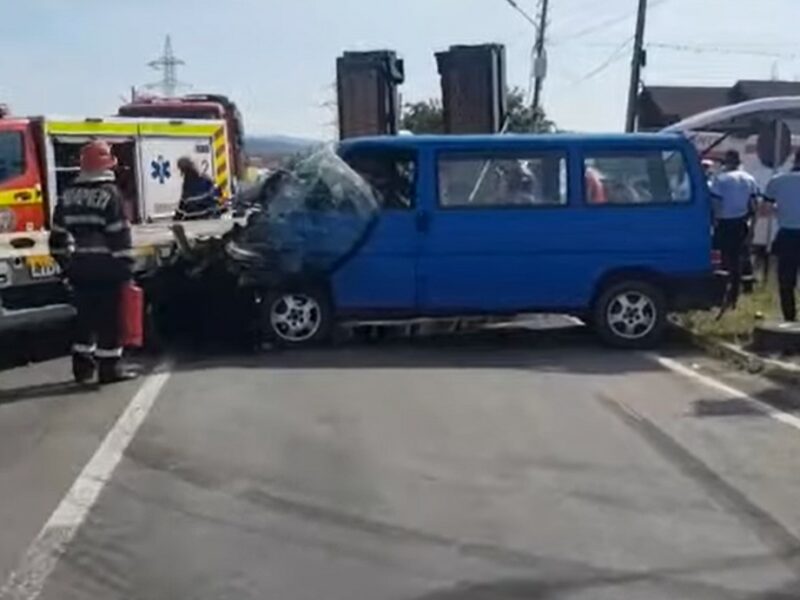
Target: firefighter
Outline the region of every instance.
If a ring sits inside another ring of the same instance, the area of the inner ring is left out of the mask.
[[[749,262],[748,241],[750,223],[759,193],[758,186],[754,178],[741,168],[740,154],[734,150],[729,150],[725,155],[723,164],[724,168],[713,180],[710,187],[716,223],[715,234],[715,242],[720,251],[723,268],[728,272],[728,287],[723,307],[735,308],[739,296],[742,279],[742,271],[752,273],[752,266],[743,266],[744,261]]]
[[[201,173],[192,159],[188,157],[182,157],[176,162],[183,179],[181,198],[175,216],[175,220],[188,220],[210,218],[219,216],[220,212],[218,201],[218,192],[212,180]]]
[[[107,143],[95,140],[88,143],[80,150],[80,174],[58,200],[54,212],[49,243],[51,253],[58,262],[73,290],[73,299],[77,314],[72,350],[72,370],[76,381],[83,384],[92,381],[97,370],[99,384],[105,384],[135,378],[138,373],[122,364],[122,348],[120,344],[120,305],[122,288],[132,277],[131,229],[123,211],[121,194],[115,182],[115,169],[117,161]]]

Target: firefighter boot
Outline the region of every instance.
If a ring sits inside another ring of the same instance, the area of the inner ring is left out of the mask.
[[[95,360],[91,354],[75,353],[72,354],[72,371],[74,378],[77,383],[82,385],[90,383],[95,376],[96,366]]]
[[[108,358],[99,360],[99,384],[108,384],[136,379],[140,373],[133,367],[125,365],[120,358]]]

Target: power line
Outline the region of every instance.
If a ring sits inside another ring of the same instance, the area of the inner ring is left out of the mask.
[[[759,56],[773,58],[795,59],[800,58],[800,53],[787,53],[729,48],[721,46],[711,46],[652,42],[647,44],[648,48],[654,48],[701,54],[707,53],[729,55],[736,55]]]
[[[528,14],[525,10],[521,8],[515,0],[504,0],[508,4],[528,21],[532,26],[538,30],[538,25],[533,17]]]
[[[561,44],[568,41],[571,41],[585,37],[600,30],[612,27],[627,20],[634,18],[637,14],[637,10],[623,14],[615,16],[575,32],[553,42],[555,44]],[[650,7],[651,10],[660,6],[670,0],[655,0]]]
[[[632,14],[626,13],[625,15],[617,16],[595,24],[586,28],[580,30],[555,41],[556,44],[561,44],[567,41],[572,41],[584,37],[602,29],[614,26],[615,25],[631,18]]]
[[[634,39],[634,36],[629,36],[623,43],[616,47],[614,51],[601,63],[596,67],[577,80],[573,85],[578,85],[594,77],[600,73],[620,59],[624,57],[624,52]]]

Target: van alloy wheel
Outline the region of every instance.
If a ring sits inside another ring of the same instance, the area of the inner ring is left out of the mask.
[[[629,290],[620,293],[611,299],[607,306],[606,319],[608,326],[616,335],[628,340],[636,340],[646,337],[655,327],[659,317],[658,310],[652,298],[637,290]]]
[[[323,318],[322,309],[316,298],[303,293],[287,293],[277,297],[270,306],[270,322],[275,335],[287,342],[296,343],[307,341],[314,337],[321,327]]]

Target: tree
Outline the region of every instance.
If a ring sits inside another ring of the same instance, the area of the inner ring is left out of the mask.
[[[524,92],[515,86],[507,95],[507,114],[508,124],[505,131],[517,133],[551,133],[557,130],[555,123],[547,118],[542,108],[535,112],[525,98]],[[409,103],[404,106],[401,121],[401,128],[418,134],[431,133],[444,133],[443,109],[440,100],[430,99],[422,102]]]
[[[444,127],[443,108],[441,102],[435,99],[431,99],[424,101],[405,104],[401,118],[401,129],[407,130],[417,134],[425,134],[444,133]]]

